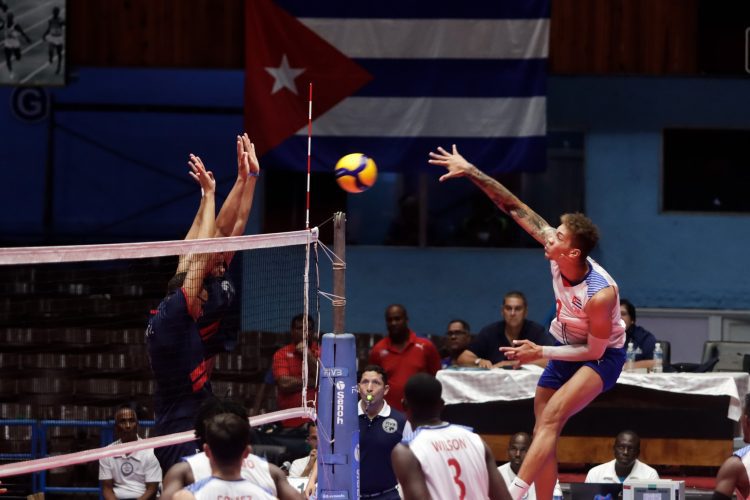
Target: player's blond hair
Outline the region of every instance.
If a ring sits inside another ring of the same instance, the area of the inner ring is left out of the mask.
[[[571,233],[573,245],[581,251],[582,258],[586,258],[596,245],[599,239],[599,232],[597,227],[586,215],[578,213],[568,213],[561,216],[561,221]]]

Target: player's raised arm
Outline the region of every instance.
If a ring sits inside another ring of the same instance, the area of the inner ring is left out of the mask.
[[[190,175],[199,183],[203,194],[196,217],[198,224],[196,239],[203,239],[212,237],[215,230],[215,189],[216,183],[212,173],[206,169],[199,157],[191,155],[189,163],[191,167]],[[188,264],[187,273],[183,286],[188,304],[189,310],[195,319],[200,311],[198,301],[198,297],[203,287],[203,281],[218,254],[200,254],[188,256],[186,260]]]
[[[497,180],[489,176],[467,161],[463,156],[459,154],[454,143],[451,153],[441,147],[437,147],[437,152],[429,152],[430,164],[441,166],[446,168],[448,172],[440,177],[440,182],[457,177],[466,177],[486,193],[491,200],[502,210],[511,217],[538,242],[545,245],[549,236],[554,233],[554,229],[540,216],[532,210]]]

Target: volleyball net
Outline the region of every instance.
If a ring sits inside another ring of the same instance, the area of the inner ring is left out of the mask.
[[[0,419],[109,420],[118,404],[135,403],[142,411],[140,419],[154,419],[154,413],[175,403],[183,388],[177,381],[187,356],[195,356],[195,349],[202,349],[206,361],[190,372],[190,387],[210,389],[217,397],[229,397],[251,408],[261,384],[269,376],[274,352],[290,342],[291,326],[295,318],[302,322],[303,366],[307,366],[307,347],[317,340],[319,324],[317,255],[318,233],[316,228],[303,231],[210,239],[144,243],[0,249],[0,397]],[[80,463],[128,452],[190,441],[195,439],[191,431],[118,445],[130,448],[105,447],[70,454],[65,440],[45,458],[0,466],[0,478]],[[296,407],[252,417],[251,424],[260,425],[290,418],[314,419],[315,386],[307,370],[302,370],[303,387]],[[4,452],[27,437],[5,428]]]

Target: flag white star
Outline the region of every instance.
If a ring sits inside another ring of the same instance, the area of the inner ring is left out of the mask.
[[[295,83],[294,82],[295,78],[305,71],[305,68],[294,68],[290,67],[286,54],[283,54],[279,67],[265,67],[266,71],[274,77],[274,84],[271,93],[274,94],[283,88],[287,88],[296,95],[298,94]]]

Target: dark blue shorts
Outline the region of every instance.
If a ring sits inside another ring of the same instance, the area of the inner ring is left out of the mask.
[[[169,468],[176,463],[180,462],[183,457],[194,455],[198,451],[203,450],[197,450],[199,443],[196,439],[188,442],[175,445],[166,446],[154,449],[154,453],[161,466],[164,476]],[[194,417],[182,418],[158,423],[154,429],[156,436],[160,436],[189,430],[193,429]]]
[[[607,348],[601,358],[597,360],[584,361],[578,362],[555,360],[550,360],[538,382],[538,386],[557,390],[565,383],[583,366],[588,366],[594,370],[602,379],[603,383],[603,393],[615,386],[624,365],[626,357],[626,351],[624,347],[622,348]]]

